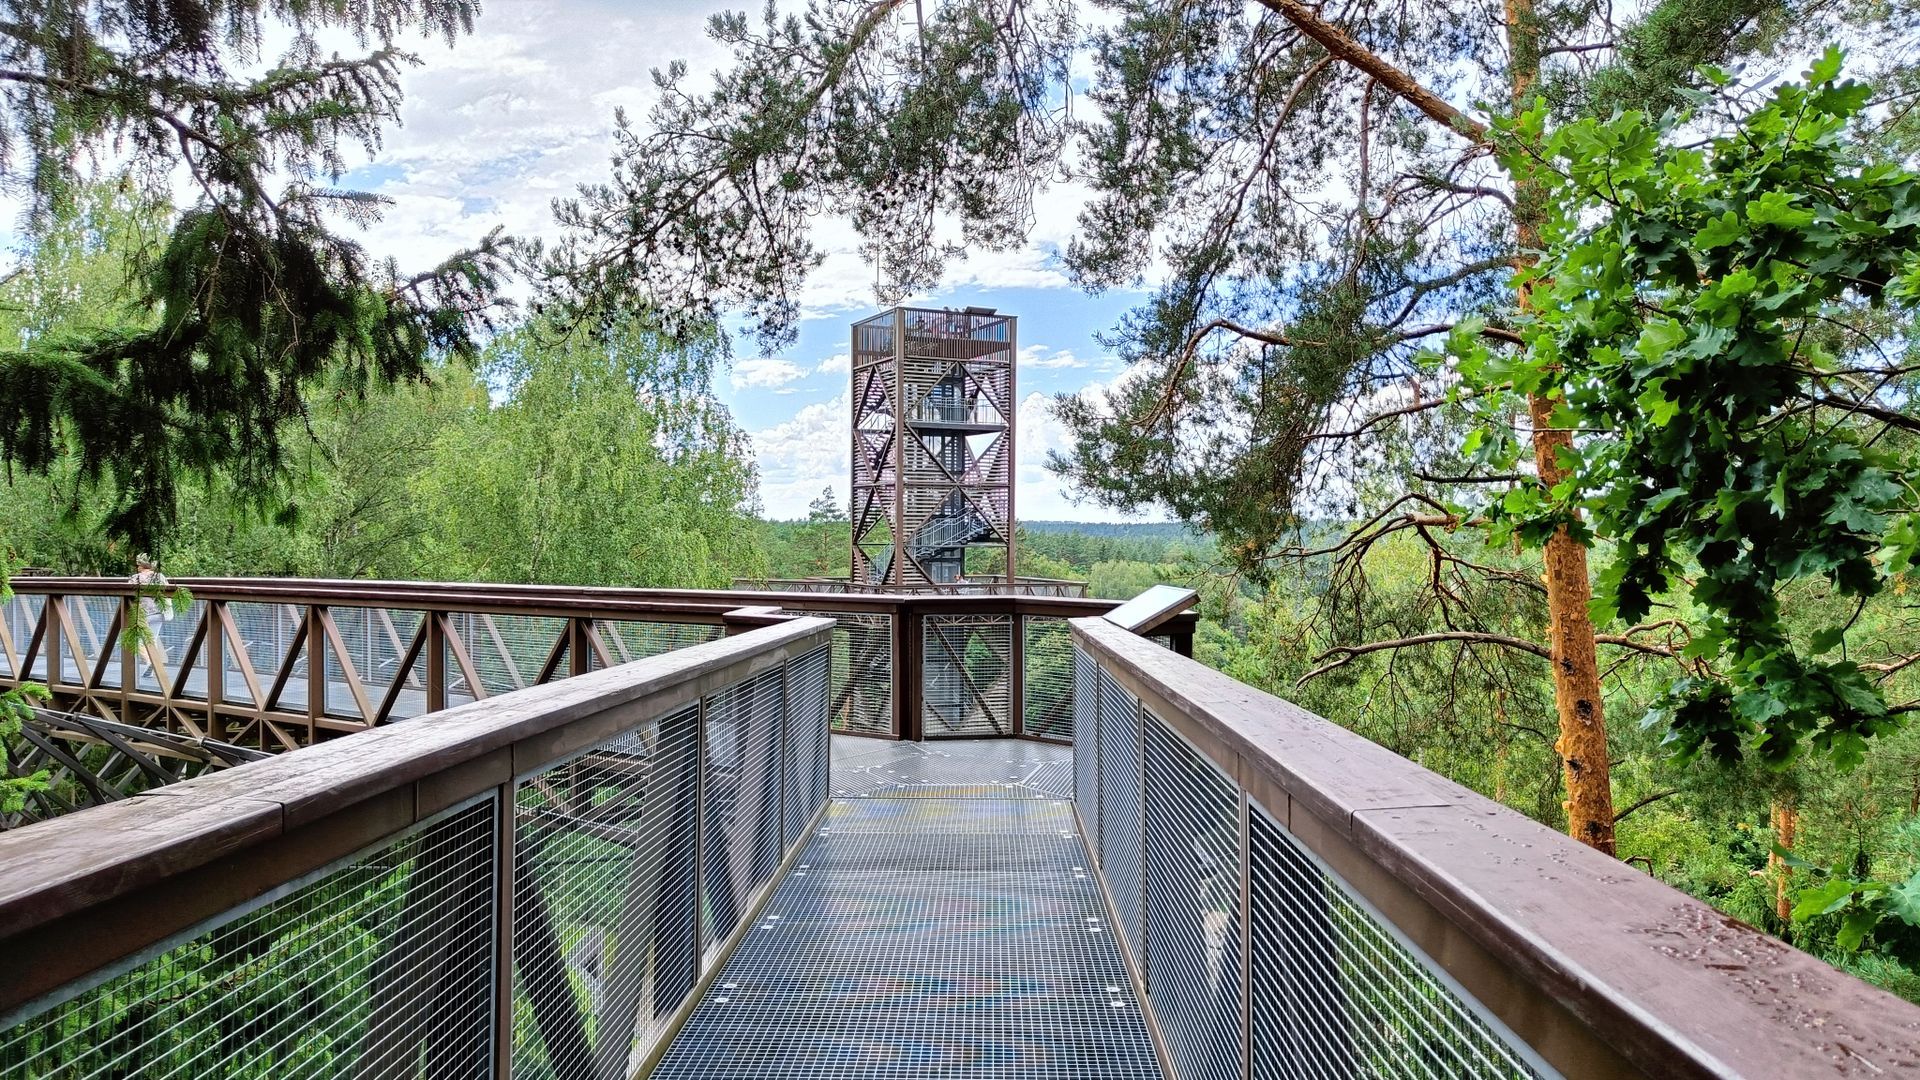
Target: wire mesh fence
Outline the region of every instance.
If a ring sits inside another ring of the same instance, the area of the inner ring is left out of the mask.
[[[15,593],[0,602],[0,628],[5,628],[4,648],[0,648],[0,672],[10,677],[20,676],[24,667],[26,676],[32,678],[45,678],[44,661],[36,670],[26,660],[35,628],[39,621],[46,598],[37,594]]]
[[[1014,734],[1011,671],[1014,615],[928,615],[922,619],[922,694],[924,706],[924,733],[929,737],[958,736],[1004,736]]]
[[[1119,927],[1135,959],[1143,958],[1143,884],[1142,867],[1143,821],[1142,729],[1139,704],[1102,670],[1097,680],[1100,767],[1097,775],[1100,788],[1098,844]]]
[[[821,626],[803,651],[769,667],[747,638],[729,639],[735,658],[673,691],[685,706],[631,709],[631,698],[610,698],[612,712],[563,719],[604,730],[607,716],[636,716],[587,746],[477,795],[317,872],[297,877],[162,944],[76,978],[0,1017],[0,1075],[68,1080],[356,1077],[487,1077],[504,1053],[519,1077],[626,1078],[639,1070],[746,920],[825,803],[830,759],[827,730],[830,648]],[[326,635],[331,652],[382,647],[344,632]],[[249,801],[281,799],[272,786],[298,774],[284,769]],[[170,811],[197,795],[188,784],[166,799]],[[298,853],[260,850],[268,870]],[[450,749],[430,737],[421,752],[442,761]],[[484,714],[470,712],[465,723],[484,733]],[[354,625],[384,635],[376,615]],[[525,705],[502,722],[526,724]],[[85,810],[52,825],[81,823]],[[182,872],[217,872],[190,862]]]
[[[794,611],[798,615],[817,615],[836,619],[831,656],[829,705],[832,731],[854,734],[886,736],[897,735],[893,714],[895,660],[893,654],[893,616],[888,614],[820,611]]]
[[[1070,741],[1074,735],[1074,703],[1073,650],[1071,635],[1066,618],[1045,616],[1023,616],[1022,620],[1024,636],[1022,698],[1021,706],[1024,734],[1043,738]]]
[[[1100,670],[1093,658],[1077,648],[1073,655],[1074,700],[1074,798],[1089,847],[1097,852],[1099,848],[1099,763],[1100,757],[1097,689]]]
[[[770,878],[776,864],[782,829],[780,747],[784,719],[783,672],[769,672],[721,691],[707,700],[703,808],[703,942],[709,943],[708,956],[736,929],[756,889]]]
[[[416,1075],[428,1060],[449,1075],[484,1076],[490,1036],[496,849],[494,806],[490,797],[408,830],[260,906],[232,913],[217,925],[23,1022],[0,1030],[0,1075],[90,1080],[137,1076],[149,1080]]]
[[[1466,1077],[1521,1080],[1539,1075],[1525,1057],[1504,1043],[1481,1017],[1333,878],[1291,835],[1260,808],[1252,808],[1249,837],[1249,906],[1253,964],[1250,1003],[1254,1027],[1267,1035],[1252,1045],[1253,1076],[1262,1080],[1309,1075],[1414,1080]]]
[[[1081,649],[1074,656],[1075,800],[1122,934],[1128,940],[1171,1065],[1181,1080],[1328,1078],[1332,1080],[1522,1080],[1553,1075],[1523,1043],[1499,1024],[1224,772]]]
[[[691,706],[621,734],[518,783],[516,805],[519,817],[514,888],[516,989],[513,1062],[517,1078],[625,1076],[659,1037],[661,1024],[682,1001],[697,979],[695,908],[699,710]]]

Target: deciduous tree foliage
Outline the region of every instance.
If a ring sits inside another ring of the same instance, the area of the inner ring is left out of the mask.
[[[1831,49],[1802,84],[1785,84],[1743,115],[1711,117],[1719,102],[1659,121],[1638,112],[1547,129],[1544,108],[1516,118],[1509,166],[1539,182],[1550,206],[1547,259],[1531,277],[1543,300],[1523,331],[1526,349],[1500,354],[1465,336],[1455,342],[1461,376],[1496,421],[1476,433],[1478,464],[1510,470],[1516,456],[1502,414],[1502,394],[1542,395],[1557,405],[1555,425],[1587,433],[1562,451],[1564,479],[1550,487],[1517,487],[1490,510],[1502,523],[1534,536],[1590,516],[1594,531],[1610,541],[1596,592],[1600,617],[1639,623],[1684,582],[1694,673],[1677,681],[1654,710],[1677,753],[1732,760],[1749,751],[1778,766],[1811,746],[1851,765],[1894,720],[1875,682],[1888,664],[1865,668],[1848,655],[1850,620],[1821,628],[1805,643],[1790,641],[1780,593],[1788,582],[1818,578],[1859,607],[1911,567],[1916,546],[1910,432],[1920,421],[1903,411],[1911,385],[1912,307],[1920,297],[1920,176],[1867,154],[1851,125],[1872,96],[1869,86],[1839,79],[1840,53]],[[1696,132],[1706,123],[1723,131],[1703,143]]]
[[[82,481],[112,492],[105,527],[136,545],[149,546],[174,524],[183,476],[223,472],[245,496],[268,501],[287,477],[282,428],[304,416],[305,395],[324,374],[354,388],[418,376],[432,354],[472,351],[474,331],[487,325],[503,263],[498,235],[419,274],[371,259],[339,226],[377,217],[378,199],[326,186],[343,171],[347,146],[377,147],[384,126],[398,117],[400,71],[417,59],[399,47],[410,34],[452,41],[469,30],[477,6],[469,0],[376,0],[356,4],[274,2],[0,3],[0,169],[31,196],[30,228],[45,228],[69,204],[76,182],[97,166],[125,167],[129,182],[163,199],[176,175],[187,177],[195,198],[133,263],[128,286],[153,317],[134,325],[71,326],[0,350],[0,457],[8,466],[43,472],[70,455]],[[343,33],[372,51],[348,58],[323,52],[319,41]],[[264,40],[284,33],[292,40],[278,58],[262,55]]]

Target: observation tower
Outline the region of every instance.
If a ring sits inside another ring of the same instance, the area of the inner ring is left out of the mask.
[[[972,584],[989,585],[1015,582],[1014,473],[1016,318],[980,306],[954,310],[896,307],[854,324],[852,343],[851,585],[873,591]]]

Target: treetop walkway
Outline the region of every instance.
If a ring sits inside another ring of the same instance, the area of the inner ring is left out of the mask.
[[[1127,606],[1057,597],[658,592],[347,582],[191,581],[195,608],[166,625],[150,684],[122,628],[139,607],[122,582],[28,578],[0,615],[1,680],[50,680],[58,711],[159,731],[140,753],[197,752],[200,776],[130,790],[0,834],[0,1076],[43,1077],[1006,1077],[1756,1077],[1920,1075],[1920,1011],[1347,731],[1183,657],[1192,595],[1153,594]],[[284,752],[222,755],[233,744]]]

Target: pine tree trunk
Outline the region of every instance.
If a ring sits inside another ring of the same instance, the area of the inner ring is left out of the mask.
[[[1567,794],[1565,805],[1569,835],[1609,855],[1615,854],[1614,813],[1595,632],[1587,608],[1592,596],[1586,549],[1561,527],[1549,538],[1544,551],[1552,674],[1560,725],[1555,748],[1562,760]],[[1526,108],[1539,73],[1540,28],[1530,0],[1507,0],[1511,97],[1515,114]],[[1536,468],[1541,483],[1551,489],[1566,477],[1557,453],[1572,446],[1571,432],[1550,427],[1554,400],[1536,393],[1529,400]],[[1540,247],[1540,226],[1545,212],[1537,184],[1522,178],[1515,178],[1516,270],[1531,266]],[[1523,286],[1518,300],[1523,313],[1532,307],[1531,289]]]
[[[1551,659],[1560,730],[1556,748],[1563,761],[1569,834],[1610,855],[1615,853],[1613,808],[1595,633],[1586,608],[1592,594],[1585,549],[1561,529],[1546,543],[1545,556]],[[1391,63],[1324,19],[1304,0],[1258,0],[1342,62],[1371,77],[1437,123],[1478,142],[1487,140],[1487,127],[1464,114]],[[1540,71],[1541,27],[1534,13],[1534,0],[1507,0],[1506,12],[1510,54],[1510,101],[1516,113],[1528,106]],[[1556,452],[1571,445],[1571,433],[1548,428],[1553,402],[1537,395],[1530,401],[1536,464],[1541,481],[1551,487],[1565,476]],[[1543,202],[1536,186],[1515,178],[1516,270],[1532,264],[1539,247]],[[1529,309],[1530,297],[1524,289],[1518,299],[1522,311]]]
[[[1781,850],[1791,851],[1797,840],[1798,809],[1790,802],[1776,799],[1771,806],[1771,821],[1774,837],[1774,846]],[[1776,855],[1769,854],[1769,863],[1774,872],[1775,910],[1783,925],[1790,923],[1793,905],[1790,892],[1792,868]]]
[[[1610,784],[1610,770],[1594,629],[1586,607],[1592,596],[1586,549],[1560,527],[1547,542],[1544,554],[1548,606],[1550,615],[1549,640],[1559,727],[1555,748],[1562,760],[1567,796],[1565,805],[1569,835],[1608,854],[1615,854],[1614,813]],[[1555,455],[1560,447],[1571,446],[1570,432],[1548,428],[1553,402],[1537,394],[1530,399],[1536,466],[1542,483],[1552,487],[1565,475]]]

